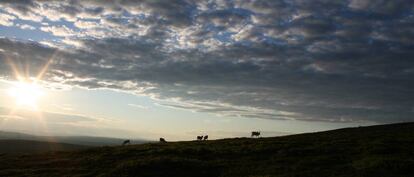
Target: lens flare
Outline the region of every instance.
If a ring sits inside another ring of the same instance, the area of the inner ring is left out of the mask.
[[[38,102],[41,97],[45,94],[41,87],[35,82],[30,82],[20,81],[16,83],[15,83],[13,87],[8,90],[8,94],[13,98],[14,98],[16,104],[19,106],[30,107],[28,108],[37,109],[38,107]]]

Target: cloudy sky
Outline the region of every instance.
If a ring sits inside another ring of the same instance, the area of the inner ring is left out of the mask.
[[[270,136],[282,134],[316,131],[351,126],[414,121],[414,0],[296,0],[188,1],[184,0],[112,1],[61,1],[1,0],[0,5],[0,121],[0,129],[53,134],[84,134],[102,136],[165,138],[170,139],[192,139],[195,135],[207,133],[217,138],[222,137],[245,136],[252,130],[260,130]],[[46,93],[36,102],[37,111],[14,105],[15,100],[7,92],[17,81],[16,71],[23,77],[32,79],[42,73],[38,83]]]

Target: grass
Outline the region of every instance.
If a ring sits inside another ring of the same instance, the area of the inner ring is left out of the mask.
[[[93,148],[85,150],[66,152],[58,152],[24,155],[17,155],[3,154],[0,158],[0,176],[207,176],[277,176],[286,177],[299,176],[385,176],[389,177],[398,176],[414,176],[414,123],[405,123],[368,127],[343,129],[331,131],[270,138],[260,138],[256,139],[242,138],[197,142],[196,141],[186,142],[156,143],[126,146]]]

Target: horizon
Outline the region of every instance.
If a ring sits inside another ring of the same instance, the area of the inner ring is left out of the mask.
[[[248,137],[252,131],[261,131],[264,137],[323,131],[342,128],[414,121],[414,18],[414,3],[402,0],[388,1],[363,0],[313,1],[294,0],[290,1],[194,1],[188,0],[160,1],[143,1],[136,3],[129,1],[0,1],[0,131],[11,131],[46,136],[92,136],[131,139],[157,140],[162,137],[172,141],[193,140],[199,135],[208,135],[212,139]]]
[[[129,139],[125,139],[125,137],[117,137],[101,136],[81,135],[83,134],[75,135],[77,134],[71,135],[63,135],[65,134],[60,135],[40,134],[34,134],[30,132],[26,132],[17,130],[16,131],[12,130],[9,131],[5,130],[0,130],[0,133],[13,134],[14,135],[18,134],[21,135],[32,136],[36,138],[52,138],[47,140],[48,141],[53,142],[62,143],[62,141],[53,139],[54,138],[93,138],[116,139],[124,141],[125,140],[130,140],[132,144],[137,143],[133,141],[138,141],[138,144],[143,144],[147,142],[157,142],[157,139],[147,139],[140,137]],[[305,132],[301,133],[289,134],[285,132],[280,132],[280,135],[272,136],[262,136],[263,133],[270,133],[261,131],[260,130],[260,135],[257,136],[260,138],[271,138],[291,136],[318,133],[324,133],[334,131],[346,130],[348,129],[365,128],[385,126],[402,125],[413,124],[414,122],[400,122],[396,123],[379,124],[363,126],[349,127],[345,127],[334,129],[330,129],[319,131]],[[244,132],[245,136],[241,136],[225,137],[210,139],[213,140],[235,139],[240,138],[252,138],[251,132]],[[16,139],[16,137],[12,138],[5,138],[0,134],[0,140],[32,140],[25,137],[20,137]],[[196,141],[196,139],[185,139],[183,140],[178,140],[168,141],[171,142],[192,141]]]

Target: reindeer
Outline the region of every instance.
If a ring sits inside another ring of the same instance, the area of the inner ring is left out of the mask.
[[[198,141],[202,141],[203,140],[203,136],[197,136],[197,139]]]
[[[129,140],[125,140],[122,144],[122,146],[129,144],[131,144],[131,141]]]
[[[252,131],[251,133],[251,137],[255,137],[253,136],[259,137],[260,135],[260,131]]]
[[[167,142],[164,138],[160,138],[159,141],[162,143],[166,143]]]
[[[208,135],[205,135],[203,138],[204,141],[208,140]]]

